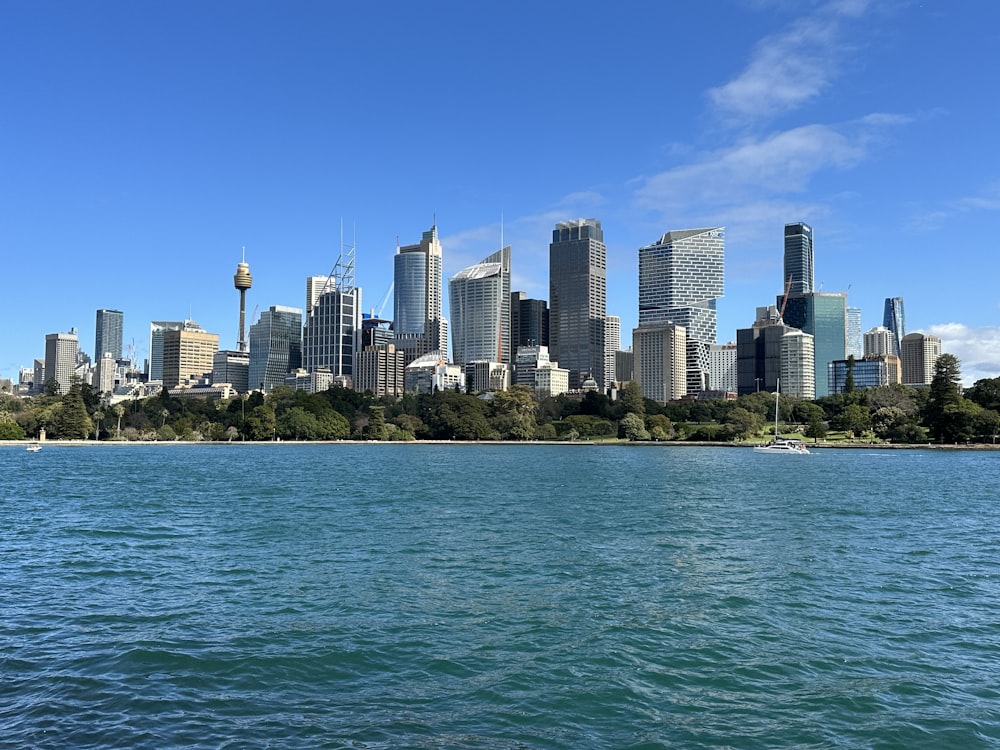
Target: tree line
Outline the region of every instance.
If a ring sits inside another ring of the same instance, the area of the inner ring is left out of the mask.
[[[75,381],[65,395],[51,382],[43,394],[26,399],[0,396],[0,439],[36,438],[43,428],[48,438],[74,440],[300,441],[305,440],[597,440],[729,442],[762,439],[774,422],[775,397],[769,392],[752,393],[733,400],[675,401],[662,405],[643,397],[637,382],[625,383],[616,401],[593,391],[581,397],[561,396],[539,399],[528,387],[516,386],[502,392],[475,395],[456,390],[404,395],[401,399],[384,398],[339,387],[312,394],[282,386],[266,394],[255,392],[228,400],[171,396],[165,389],[156,396],[109,404],[87,384]],[[927,389],[896,385],[856,390],[850,373],[843,393],[810,401],[781,394],[777,414],[784,431],[819,440],[834,432],[851,439],[903,444],[936,443],[995,443],[1000,427],[1000,377],[981,380],[963,393],[958,359],[946,353],[937,360],[933,381]]]

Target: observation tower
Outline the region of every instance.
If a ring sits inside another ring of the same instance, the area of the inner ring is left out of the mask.
[[[238,264],[236,273],[234,276],[234,286],[240,293],[239,331],[238,344],[238,349],[241,353],[246,351],[245,328],[245,295],[247,290],[251,288],[252,284],[252,277],[249,271],[249,266],[245,261],[245,245],[243,248],[243,260]]]

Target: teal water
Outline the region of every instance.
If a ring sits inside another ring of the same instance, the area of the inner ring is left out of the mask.
[[[0,746],[42,748],[660,748],[971,748],[1000,746],[1000,511],[997,506],[1000,453],[827,450],[808,457],[761,456],[746,449],[667,447],[280,444],[267,446],[133,446],[0,448]]]

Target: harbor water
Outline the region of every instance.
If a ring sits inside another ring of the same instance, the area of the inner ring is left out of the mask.
[[[39,453],[0,447],[0,747],[51,748],[916,748],[1000,747],[1000,452],[919,450],[821,450],[802,457],[763,456],[748,449],[669,446],[346,444],[45,446]]]

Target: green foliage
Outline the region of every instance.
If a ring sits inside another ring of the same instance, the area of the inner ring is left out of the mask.
[[[858,404],[848,404],[835,419],[831,420],[831,425],[834,429],[841,430],[848,432],[855,436],[859,435],[871,428],[871,419],[868,409]]]
[[[931,382],[927,403],[924,412],[924,421],[933,439],[942,442],[966,442],[972,439],[974,432],[973,419],[978,406],[962,397],[960,387],[961,377],[959,363],[956,357],[947,353],[939,356],[935,365],[935,373]]]
[[[747,439],[759,435],[764,427],[764,419],[758,413],[749,411],[741,406],[731,409],[727,416],[725,424],[729,427],[728,434],[734,439]]]
[[[371,406],[368,408],[369,420],[368,429],[365,437],[369,440],[383,441],[388,439],[388,432],[384,414],[384,407],[380,406]]]
[[[654,414],[646,417],[645,424],[646,428],[649,433],[652,440],[660,441],[669,440],[673,438],[675,434],[673,425],[668,417],[662,414]]]
[[[642,416],[634,412],[628,412],[622,419],[620,423],[620,430],[623,437],[630,441],[645,441],[651,438],[650,434],[646,429]]]
[[[0,421],[0,440],[21,440],[25,438],[25,433],[21,426],[15,422],[11,421]]]
[[[579,414],[570,416],[553,424],[559,436],[568,437],[573,432],[579,437],[593,438],[598,437],[606,437],[616,434],[615,426],[609,421],[594,415]]]
[[[432,439],[445,440],[494,440],[499,438],[499,434],[491,427],[487,418],[489,408],[488,404],[477,397],[449,390],[419,396],[420,416],[425,426],[425,436]]]
[[[63,440],[84,440],[94,428],[86,409],[82,396],[80,382],[74,382],[65,396],[62,397],[59,408],[52,425],[54,436]]]
[[[972,387],[965,391],[964,396],[969,400],[975,403],[985,409],[1000,413],[1000,377],[995,378],[978,380]]]
[[[513,386],[509,390],[495,393],[490,403],[490,419],[492,426],[503,440],[529,440],[534,437],[537,424],[535,415],[538,407],[533,391],[525,386]]]
[[[632,380],[625,383],[621,389],[619,397],[624,409],[624,413],[633,413],[642,416],[646,415],[645,400],[642,393],[641,387],[638,382]]]

